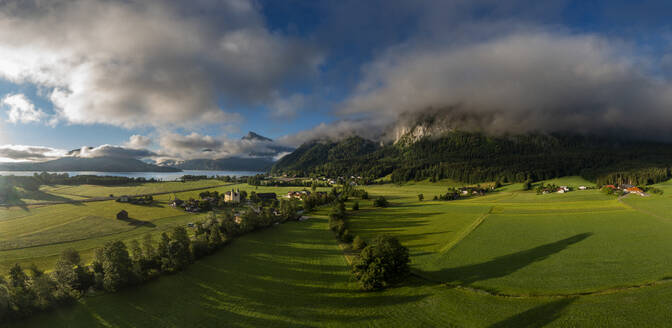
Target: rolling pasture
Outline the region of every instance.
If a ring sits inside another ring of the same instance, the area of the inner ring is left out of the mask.
[[[182,326],[209,327],[339,327],[343,326],[404,327],[436,326],[479,327],[604,326],[615,327],[666,326],[672,319],[672,251],[672,182],[657,186],[667,191],[664,195],[647,197],[628,196],[621,199],[592,190],[543,195],[520,190],[520,185],[507,185],[500,192],[458,201],[431,201],[432,197],[446,191],[447,185],[420,182],[401,186],[381,185],[366,187],[372,199],[383,194],[392,204],[387,208],[372,208],[372,200],[359,200],[361,211],[350,211],[349,230],[369,240],[381,232],[395,236],[410,249],[413,275],[405,284],[380,292],[360,292],[349,276],[349,267],[327,223],[327,209],[322,209],[306,222],[292,222],[240,237],[213,255],[195,263],[184,272],[117,293],[86,297],[77,305],[42,314],[14,327],[78,327],[111,326],[117,327]],[[83,222],[77,233],[83,240],[0,251],[4,266],[13,261],[29,262],[55,256],[65,246],[91,250],[106,240],[138,238],[146,231],[161,231],[169,226],[194,221],[196,217],[162,205],[173,195],[157,196],[159,207],[140,207],[130,214],[152,223],[155,227],[86,226],[86,215],[103,217],[118,210],[115,202],[102,202],[83,205],[57,205],[29,208],[35,222],[31,230],[13,226],[25,219],[23,209],[13,209],[0,216],[0,245],[25,244],[39,240],[39,234],[58,230],[58,222],[71,227]],[[238,185],[215,188],[221,192],[233,188],[282,194],[297,187],[278,188]],[[575,176],[551,182],[573,186],[590,184]],[[193,191],[176,194],[182,199],[199,194]],[[75,219],[71,208],[79,208],[83,216]],[[423,193],[426,200],[418,201],[418,193]],[[42,236],[70,236],[55,233]],[[50,262],[45,260],[37,263],[48,266]],[[81,206],[101,206],[84,210]],[[15,232],[5,235],[5,227]]]

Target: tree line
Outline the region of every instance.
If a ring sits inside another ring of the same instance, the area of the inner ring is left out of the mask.
[[[175,227],[170,233],[162,232],[157,243],[149,233],[140,240],[133,240],[128,243],[121,241],[111,241],[96,250],[93,261],[88,265],[83,263],[79,253],[73,249],[67,249],[59,257],[52,272],[46,273],[33,265],[26,269],[17,264],[10,268],[6,279],[0,276],[0,323],[29,316],[37,312],[51,309],[60,305],[72,303],[92,291],[114,292],[129,286],[141,284],[164,274],[171,274],[182,270],[199,258],[211,254],[237,236],[278,223],[299,218],[299,205],[293,201],[283,200],[278,203],[278,208],[264,207],[237,215],[231,210],[227,210],[219,217],[213,215],[202,222],[195,224],[192,238],[184,226]]]

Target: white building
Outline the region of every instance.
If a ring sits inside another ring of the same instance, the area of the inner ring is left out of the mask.
[[[236,203],[240,203],[240,193],[241,192],[232,190],[230,191],[225,192],[224,197],[225,202]]]

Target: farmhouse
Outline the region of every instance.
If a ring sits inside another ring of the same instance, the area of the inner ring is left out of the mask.
[[[124,210],[121,210],[121,211],[117,213],[116,218],[119,220],[127,220],[128,218],[128,212]]]
[[[643,196],[645,195],[642,189],[641,189],[637,187],[629,187],[624,190],[627,193],[636,194],[638,195]]]
[[[129,196],[123,195],[124,196],[120,196],[117,200],[119,202],[129,202]]]
[[[305,196],[307,196],[306,197],[311,195],[311,192],[306,190],[301,190],[303,191],[292,191],[288,192],[286,197],[291,199],[292,198],[301,198]]]

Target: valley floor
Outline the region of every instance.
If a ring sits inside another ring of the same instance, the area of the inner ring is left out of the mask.
[[[11,327],[300,327],[542,327],[602,327],[669,326],[672,321],[672,283],[666,279],[672,275],[672,184],[660,184],[666,192],[664,196],[614,198],[595,191],[578,191],[565,194],[538,195],[520,191],[520,186],[512,185],[490,195],[452,202],[418,201],[417,194],[422,192],[427,200],[445,191],[446,185],[418,183],[401,186],[386,185],[366,187],[372,196],[385,195],[393,205],[385,209],[373,209],[370,201],[361,201],[361,211],[351,213],[350,230],[368,240],[380,232],[394,235],[410,248],[414,275],[403,285],[380,292],[361,292],[350,279],[348,263],[329,229],[324,209],[305,222],[292,222],[240,237],[214,255],[198,261],[183,272],[114,294],[103,294],[82,299],[79,304],[36,316]],[[587,183],[569,177],[571,183]],[[163,214],[154,213],[160,221]]]

